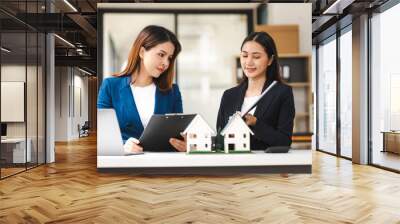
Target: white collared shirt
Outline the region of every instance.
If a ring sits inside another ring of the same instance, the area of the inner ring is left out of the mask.
[[[135,86],[131,83],[131,88],[133,96],[135,101],[136,107],[140,117],[140,119],[144,128],[146,128],[147,124],[148,124],[151,117],[154,113],[155,105],[155,100],[156,86],[153,82],[152,84],[143,87]]]
[[[241,108],[241,114],[243,114],[257,101],[260,97],[260,95],[257,96],[245,97]],[[254,115],[255,109],[256,111],[257,106],[253,108],[248,114]]]

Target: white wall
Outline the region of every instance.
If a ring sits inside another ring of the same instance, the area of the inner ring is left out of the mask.
[[[86,76],[82,76],[82,73],[79,72],[77,75],[77,70],[75,70],[74,81],[73,86],[74,84],[74,93],[73,91],[74,97],[73,95],[74,101],[74,113],[72,113],[73,117],[72,122],[72,128],[71,132],[72,138],[78,138],[79,136],[78,130],[77,128],[78,124],[83,125],[85,121],[88,121],[88,77]]]
[[[36,74],[36,67],[30,66],[25,67],[25,65],[9,64],[1,66],[1,81],[11,81],[26,82],[25,78],[26,74],[26,70],[30,74]],[[7,137],[25,137],[25,122],[7,122]],[[28,100],[27,98],[27,103],[33,102],[32,98],[36,98],[36,89],[31,89],[29,87],[27,94]],[[30,122],[34,120],[36,121],[36,114],[28,113],[27,116],[28,121]],[[31,132],[31,128],[35,128],[30,124],[28,127],[28,137]],[[1,110],[7,110],[10,108],[1,108]],[[36,108],[36,104],[30,106],[33,106]],[[36,81],[32,84],[36,85]],[[32,92],[28,91],[32,90]]]
[[[2,112],[11,113],[17,113],[12,110],[20,110],[19,113],[26,114],[26,121],[24,117],[21,122],[7,122],[7,137],[12,138],[24,138],[25,134],[29,140],[33,161],[36,162],[37,154],[39,154],[39,163],[44,163],[44,144],[45,146],[44,137],[44,125],[45,125],[43,109],[44,109],[44,96],[45,90],[43,89],[44,83],[44,76],[41,66],[37,66],[16,64],[3,64],[1,67],[1,81],[18,82],[24,82],[26,86],[26,101],[23,98],[22,106],[17,109],[10,107],[1,107]],[[24,89],[20,89],[19,93],[24,95]],[[9,97],[6,95],[2,95],[2,97]]]
[[[294,24],[299,24],[299,47],[300,53],[305,54],[310,54],[311,56],[312,50],[312,3],[268,3],[267,6],[267,23],[271,25]]]
[[[66,91],[68,95],[68,83],[69,83],[66,79],[69,77],[63,74],[68,72],[66,67],[56,67],[55,70],[55,87],[56,85],[55,92],[55,122],[56,126],[55,131],[55,140],[58,141],[65,141],[67,138],[67,127],[66,120],[62,118],[64,118],[64,116],[68,116],[68,111],[65,112],[67,105],[64,101],[68,100],[68,98],[67,97],[61,98],[61,96],[65,94]],[[67,88],[67,90],[64,89]]]
[[[25,76],[26,72],[25,69],[26,69],[25,65],[14,65],[10,64],[8,65],[2,65],[1,68],[1,80],[4,81],[18,81],[25,82]],[[25,123],[23,122],[11,122],[7,123],[7,137],[25,137]],[[1,110],[7,110],[7,108],[1,108]],[[29,66],[27,69],[30,70]]]
[[[79,70],[69,67],[56,67],[55,102],[55,141],[67,141],[79,138],[78,137],[78,124],[83,125],[84,122],[88,120],[88,78],[82,74]],[[79,107],[81,104],[82,114],[80,114]]]

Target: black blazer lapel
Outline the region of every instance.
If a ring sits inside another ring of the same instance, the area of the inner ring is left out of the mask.
[[[279,83],[278,83],[270,89],[258,103],[257,106],[256,110],[254,114],[257,118],[260,118],[270,106],[271,104],[275,99],[279,90]],[[264,89],[270,85],[266,85]]]
[[[253,114],[257,117],[258,117],[264,113],[269,106],[273,100],[276,94],[276,90],[279,83],[277,83],[274,87],[273,86],[267,94],[258,102],[255,113]],[[241,111],[241,108],[244,100],[248,85],[248,81],[244,81],[239,87],[238,96],[235,107],[237,111]],[[272,80],[266,82],[265,83],[262,90],[263,92],[272,82]]]
[[[238,89],[238,97],[236,99],[234,109],[235,107],[235,112],[237,111],[241,111],[241,109],[245,96],[245,94],[247,89],[248,83],[249,82],[245,81],[241,84],[240,85]]]

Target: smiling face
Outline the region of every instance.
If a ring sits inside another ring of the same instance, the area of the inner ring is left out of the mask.
[[[141,59],[141,68],[144,69],[145,74],[147,74],[153,78],[157,78],[169,68],[175,48],[171,42],[166,42],[159,44],[148,50],[143,47],[141,49],[139,55]]]
[[[240,60],[243,71],[247,78],[252,79],[256,79],[262,76],[265,76],[267,69],[268,66],[272,63],[273,59],[274,58],[269,58],[263,47],[258,43],[254,41],[248,41],[243,45],[240,57]]]

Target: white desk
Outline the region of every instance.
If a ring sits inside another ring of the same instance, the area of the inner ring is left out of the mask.
[[[9,145],[13,145],[12,152],[13,150],[12,155],[13,156],[12,163],[25,163],[26,158],[27,158],[27,162],[31,162],[31,140],[29,137],[27,140],[28,145],[27,143],[26,152],[25,149],[25,138],[8,138],[4,139],[1,139],[1,144],[5,146]],[[9,149],[2,149],[3,152]]]
[[[261,151],[256,151],[246,154],[189,154],[178,152],[147,152],[141,155],[117,156],[97,156],[97,167],[99,171],[126,170],[142,173],[183,173],[187,174],[216,172],[225,171],[229,173],[245,172],[258,173],[311,173],[312,157],[312,150],[290,150],[289,153],[265,153]]]

